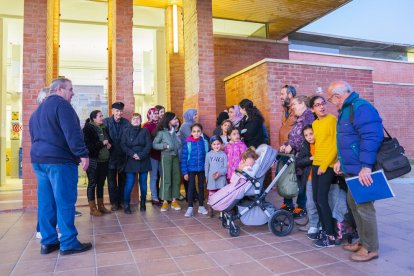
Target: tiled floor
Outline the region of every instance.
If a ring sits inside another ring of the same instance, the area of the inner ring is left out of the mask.
[[[91,218],[85,207],[78,208],[84,215],[75,219],[81,241],[92,241],[94,249],[85,253],[68,256],[60,256],[57,252],[47,255],[39,255],[39,240],[35,240],[34,231],[36,223],[36,213],[11,212],[0,214],[0,275],[134,275],[159,275],[163,274],[178,275],[273,275],[277,274],[292,275],[414,275],[414,237],[412,233],[414,229],[414,184],[400,184],[392,184],[397,197],[393,199],[376,202],[380,236],[380,259],[367,263],[354,263],[349,261],[350,254],[338,247],[327,249],[315,249],[302,231],[298,232],[295,228],[292,234],[286,237],[277,237],[269,233],[267,226],[254,227],[242,226],[241,237],[230,238],[227,232],[221,225],[217,218],[210,219],[200,215],[190,218],[184,218],[184,210],[178,212],[170,210],[164,213],[147,204],[149,210],[145,213],[136,212],[131,215],[118,212],[97,218]],[[272,194],[267,199],[276,199],[277,203],[281,200]]]

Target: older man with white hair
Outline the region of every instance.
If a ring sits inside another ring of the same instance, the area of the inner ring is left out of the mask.
[[[358,176],[362,186],[370,186],[373,182],[371,175],[372,170],[376,160],[377,152],[384,138],[382,121],[377,111],[373,105],[359,96],[346,81],[339,80],[331,83],[327,91],[328,97],[328,101],[335,105],[339,111],[337,125],[337,138],[338,160],[334,167],[334,171],[339,174],[343,172],[347,177],[352,176]],[[349,190],[347,200],[355,220],[360,240],[356,243],[344,245],[343,249],[354,252],[351,257],[351,261],[363,262],[378,258],[378,250],[379,246],[375,207],[373,202],[369,202],[360,204],[356,204]]]

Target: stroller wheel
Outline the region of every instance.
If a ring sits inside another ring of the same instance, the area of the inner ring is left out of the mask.
[[[294,223],[293,217],[291,213],[285,210],[277,210],[268,221],[269,230],[275,235],[278,236],[285,236],[291,233],[292,229],[293,229]]]
[[[240,234],[240,227],[237,225],[233,225],[235,226],[230,226],[229,231],[230,236],[233,237],[238,237]]]
[[[227,216],[224,212],[221,219],[222,225],[222,227],[228,229],[230,228],[229,224],[227,222]]]

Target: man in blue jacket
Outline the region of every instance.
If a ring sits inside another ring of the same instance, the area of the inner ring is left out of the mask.
[[[344,81],[333,81],[328,88],[328,101],[335,105],[339,111],[337,125],[337,138],[338,160],[334,167],[334,171],[339,174],[343,172],[347,177],[352,176],[358,176],[361,185],[370,186],[373,182],[371,175],[373,167],[376,162],[376,158],[377,152],[384,138],[382,121],[377,111],[371,103],[359,97],[358,93],[354,92],[349,84]],[[344,249],[353,252],[351,260],[359,262],[369,261],[378,258],[378,236],[375,207],[373,202],[369,202],[360,204],[356,204],[350,192],[348,190],[347,201],[354,217],[360,239],[357,243],[344,245]]]
[[[89,165],[88,152],[84,142],[79,119],[70,102],[74,94],[71,80],[64,78],[60,78],[52,81],[50,88],[50,94],[39,106],[30,118],[29,125],[32,146],[30,151],[32,165],[36,175],[38,184],[38,219],[41,235],[41,254],[47,254],[59,249],[62,255],[78,253],[88,250],[92,247],[91,243],[80,243],[77,238],[78,233],[74,224],[75,210],[75,205],[77,198],[78,168],[80,162],[85,172]],[[61,234],[59,243],[56,227],[57,223]]]

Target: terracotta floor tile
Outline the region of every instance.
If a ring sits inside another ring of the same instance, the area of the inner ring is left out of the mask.
[[[140,275],[146,276],[147,275],[156,275],[167,274],[178,273],[181,271],[180,270],[172,259],[164,259],[158,262],[152,262],[142,263],[138,264],[139,271]]]
[[[117,265],[134,263],[134,259],[130,251],[124,251],[122,252],[118,252],[106,253],[98,254],[96,255],[97,267],[106,266],[110,266]]]
[[[166,236],[176,236],[185,235],[185,233],[184,232],[180,230],[180,228],[174,226],[174,227],[163,228],[159,229],[153,229],[152,231],[155,235],[159,237]]]
[[[89,255],[78,255],[74,254],[76,255],[71,255],[59,257],[57,261],[56,267],[56,271],[65,271],[75,269],[73,268],[79,269],[81,268],[96,267],[95,258],[95,256],[91,254]]]
[[[59,250],[44,255],[40,254],[40,245],[38,245],[38,248],[29,250],[25,250],[21,257],[20,261],[24,261],[41,260],[55,259],[58,257],[59,251]]]
[[[118,241],[120,242],[104,243],[100,244],[96,244],[96,253],[105,253],[123,251],[127,251],[129,250],[128,243],[125,241]]]
[[[180,226],[180,229],[187,234],[198,233],[204,232],[211,231],[210,229],[205,226],[201,224],[196,224],[194,225]]]
[[[289,254],[297,253],[307,251],[314,250],[315,248],[310,245],[306,245],[301,243],[301,242],[294,240],[290,241],[284,242],[279,243],[271,244],[272,246],[281,251],[284,253]],[[311,243],[311,241],[308,242]]]
[[[196,255],[192,255],[183,257],[175,258],[175,260],[183,272],[184,271],[189,271],[202,269],[206,269],[210,268],[217,267],[217,264],[206,254],[200,254]]]
[[[122,230],[120,226],[119,225],[117,226],[113,226],[105,227],[95,228],[95,235],[111,233],[122,232]]]
[[[272,272],[267,269],[259,263],[255,262],[247,262],[249,263],[244,263],[226,266],[222,267],[231,275],[235,275],[252,276],[272,275]]]
[[[236,247],[231,243],[227,240],[222,239],[220,240],[207,241],[201,242],[197,242],[196,244],[205,252],[214,252],[228,250],[235,249]]]
[[[138,224],[133,224],[123,225],[121,226],[124,233],[130,232],[147,231],[150,229],[146,223],[136,223]]]
[[[233,244],[235,247],[240,248],[250,247],[253,246],[264,245],[264,242],[263,242],[256,238],[252,236],[243,236],[245,237],[241,237],[233,238],[229,239],[229,242]]]
[[[149,248],[131,251],[136,263],[142,263],[155,261],[161,259],[170,258],[169,254],[168,253],[164,247],[159,247],[155,248]]]
[[[342,261],[347,261],[349,260],[352,253],[352,252],[347,251],[342,249],[342,246],[334,246],[336,247],[320,249],[319,251],[322,252],[322,253],[335,258]]]
[[[0,270],[1,274],[5,275],[9,275],[15,266],[15,263],[3,263],[5,264],[0,264]]]
[[[139,231],[124,232],[124,234],[126,238],[128,241],[137,240],[144,240],[153,238],[157,238],[151,230],[141,230]]]
[[[67,271],[55,272],[54,275],[63,276],[95,276],[96,274],[96,268],[94,267],[90,267],[88,268],[76,269]]]
[[[272,257],[284,255],[281,251],[269,245],[262,245],[255,247],[251,247],[243,249],[243,251],[251,257],[256,260]]]
[[[265,242],[266,243],[271,244],[279,242],[285,242],[293,239],[290,236],[280,237],[273,235],[275,234],[269,233],[264,233],[266,234],[261,234],[255,235],[256,238]]]
[[[341,263],[337,263],[324,266],[321,266],[314,269],[318,271],[324,275],[346,276],[360,276],[371,275],[365,273],[350,266],[342,262]]]
[[[232,249],[234,250],[221,251],[217,252],[209,253],[209,256],[215,260],[219,265],[224,266],[229,265],[233,265],[238,263],[242,263],[251,262],[252,260],[249,256],[239,249]]]
[[[176,225],[173,222],[169,221],[156,221],[154,222],[148,222],[148,224],[151,229],[166,228],[172,227]]]
[[[323,249],[319,250],[315,250],[307,252],[292,254],[290,256],[302,262],[311,267],[318,267],[316,266],[326,265],[338,262],[339,260],[323,253],[321,251],[325,250]]]
[[[279,257],[275,257],[261,260],[259,262],[274,273],[278,273],[276,274],[291,272],[298,270],[304,269],[307,267],[306,266],[302,264],[288,256],[277,256]]]
[[[8,252],[4,252],[3,249],[2,250],[0,246],[0,265],[2,264],[17,263],[17,262],[20,258],[23,252],[23,250]],[[39,250],[39,256],[40,254],[40,248]]]
[[[152,248],[161,246],[161,245],[157,238],[147,238],[149,239],[142,240],[138,240],[128,241],[129,245],[131,249],[132,250],[148,248]]]
[[[189,218],[181,218],[181,217],[177,219],[172,220],[174,221],[174,223],[178,226],[182,226],[195,225],[202,224],[197,219],[193,217]]]
[[[221,237],[212,231],[208,231],[210,232],[202,232],[202,234],[198,233],[188,234],[189,237],[195,242],[209,241],[218,240],[222,239],[222,237]]]
[[[322,273],[315,271],[317,270],[309,269],[303,269],[305,270],[301,270],[284,274],[282,275],[285,276],[318,276],[322,275]],[[323,274],[326,275],[333,275],[337,276],[334,271],[332,271],[331,274]]]
[[[228,274],[222,269],[218,267],[214,267],[214,268],[205,269],[201,270],[197,270],[186,272],[185,273],[186,276],[227,276]]]
[[[39,260],[31,261],[19,262],[15,267],[12,273],[12,275],[16,275],[17,276],[22,275],[26,276],[27,275],[33,274],[48,273],[53,273],[56,263],[56,259],[50,259],[48,260]]]
[[[190,244],[178,245],[177,246],[165,247],[165,248],[172,257],[177,257],[193,255],[204,253],[203,252],[196,244],[192,243]]]
[[[138,268],[136,264],[124,264],[122,265],[108,266],[102,267],[98,267],[97,270],[97,275],[101,276],[105,276],[124,275],[139,275],[139,273]]]
[[[95,235],[95,243],[98,244],[111,242],[124,241],[125,239],[124,234],[121,232],[117,232],[119,233],[112,233],[97,235]]]
[[[165,237],[159,237],[159,239],[164,246],[173,246],[177,245],[190,244],[194,242],[189,238],[186,236],[171,236],[173,237],[167,236],[163,236]]]

